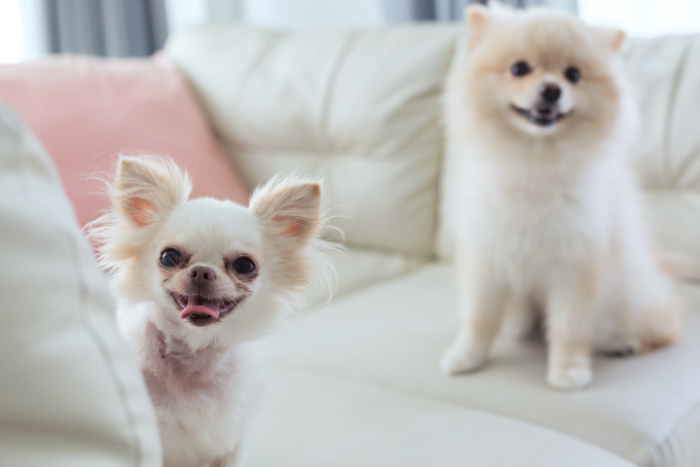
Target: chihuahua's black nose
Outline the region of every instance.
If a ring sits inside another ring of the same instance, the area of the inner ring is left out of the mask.
[[[189,273],[191,281],[195,284],[203,285],[215,280],[216,278],[216,273],[212,268],[204,266],[196,266],[191,269]]]
[[[559,85],[550,83],[545,85],[541,92],[541,96],[545,102],[552,104],[556,103],[559,99],[561,95],[561,89]]]

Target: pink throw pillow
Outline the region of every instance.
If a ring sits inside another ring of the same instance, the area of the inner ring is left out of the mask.
[[[105,59],[71,56],[63,56],[27,63],[0,66],[0,102],[16,110],[32,128],[56,162],[68,196],[72,201],[81,225],[96,218],[108,205],[103,185],[95,176],[111,178],[118,154],[155,154],[169,156],[190,173],[194,186],[193,196],[211,196],[247,204],[248,190],[213,134],[188,85],[173,64],[161,56],[151,59]]]

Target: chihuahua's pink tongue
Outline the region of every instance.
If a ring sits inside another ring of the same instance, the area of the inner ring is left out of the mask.
[[[220,312],[204,305],[187,305],[181,313],[181,319],[187,319],[191,314],[196,313],[205,314],[213,318],[218,319],[220,315]]]

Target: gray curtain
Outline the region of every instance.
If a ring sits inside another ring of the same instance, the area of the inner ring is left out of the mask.
[[[383,4],[386,17],[389,22],[426,21],[454,21],[463,19],[464,7],[471,3],[487,4],[489,0],[384,0]],[[564,9],[572,13],[577,13],[577,0],[500,0],[500,3],[520,8],[531,6],[546,6]]]
[[[41,13],[45,31],[46,50],[51,53],[74,53],[116,57],[147,56],[161,48],[167,35],[167,20],[165,8],[165,0],[43,0]]]

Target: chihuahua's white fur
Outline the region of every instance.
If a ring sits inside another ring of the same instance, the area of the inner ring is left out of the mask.
[[[170,160],[157,157],[123,157],[119,159],[116,177],[111,187],[112,210],[88,228],[99,245],[101,265],[114,271],[113,287],[118,300],[118,319],[120,327],[136,351],[158,418],[166,467],[237,466],[240,443],[260,390],[253,368],[247,364],[244,344],[258,337],[270,328],[295,292],[305,287],[309,274],[309,260],[318,245],[316,238],[321,227],[319,207],[321,186],[317,181],[294,178],[277,178],[255,191],[247,208],[230,202],[208,198],[188,199],[192,186],[187,175]],[[204,265],[216,271],[219,288],[228,294],[246,296],[230,314],[205,327],[197,327],[182,319],[168,290],[177,289],[187,280],[187,270],[194,265]],[[254,258],[258,266],[258,277],[245,281],[228,279],[223,257],[241,252]],[[164,271],[158,262],[161,250],[170,245],[176,245],[191,254],[188,265],[176,271]]]
[[[493,342],[507,317],[526,323],[538,310],[544,315],[548,352],[548,383],[557,388],[580,388],[592,382],[592,353],[628,353],[672,344],[679,331],[679,309],[668,278],[663,275],[653,256],[649,231],[643,220],[638,190],[626,157],[636,124],[636,112],[617,59],[625,35],[621,31],[593,28],[566,14],[538,8],[526,12],[472,6],[467,9],[469,32],[448,76],[444,104],[450,168],[460,177],[457,265],[462,321],[455,340],[441,360],[442,370],[449,374],[473,371],[485,365]],[[536,125],[514,112],[511,105],[527,108],[533,107],[544,82],[558,84],[561,89],[560,110],[568,115],[552,126]],[[509,67],[518,60],[528,60],[533,71],[525,77],[513,77]],[[581,81],[575,84],[566,80],[562,70],[571,65],[581,68]]]

